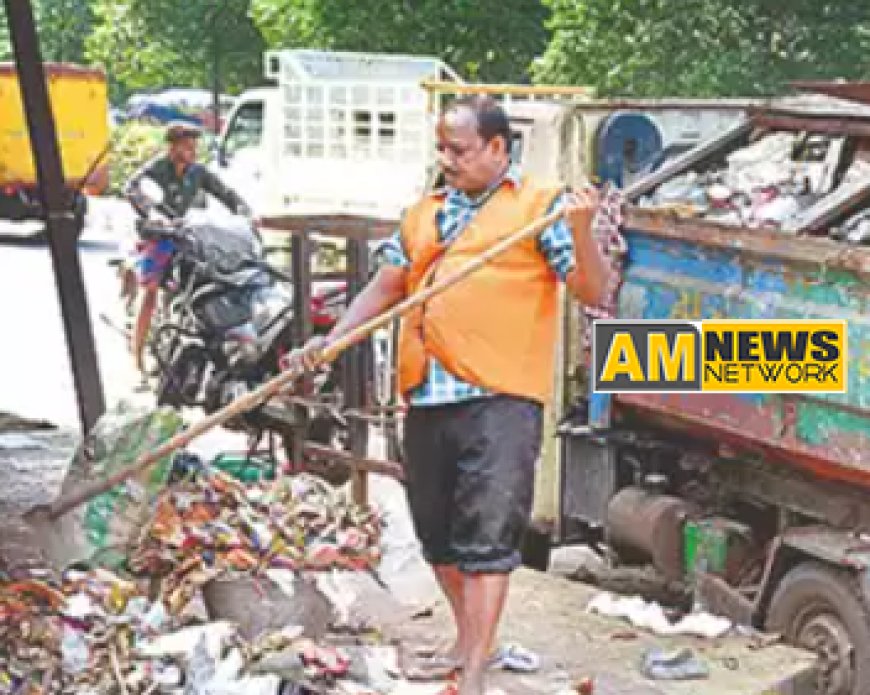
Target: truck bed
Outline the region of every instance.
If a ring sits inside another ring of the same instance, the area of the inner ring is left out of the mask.
[[[870,294],[870,251],[823,238],[798,238],[782,233],[723,226],[635,208],[629,214],[625,232],[630,251],[618,308],[619,318],[668,319],[847,319],[849,366],[846,394],[619,394],[615,399],[620,408],[634,410],[662,424],[699,435],[791,465],[798,465],[824,478],[870,486]]]
[[[91,172],[91,168],[107,144],[109,136],[107,84],[105,74],[100,70],[64,64],[45,64],[50,99],[67,183],[71,185],[80,181]],[[0,136],[0,186],[36,186],[36,172],[31,150],[30,138],[22,104],[16,71],[10,63],[0,63],[0,123],[4,124]],[[105,185],[105,172],[104,168],[89,177],[90,188],[99,193]]]

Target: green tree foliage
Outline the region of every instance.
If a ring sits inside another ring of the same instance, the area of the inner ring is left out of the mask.
[[[604,95],[664,96],[669,95],[713,96],[770,94],[782,91],[786,82],[795,79],[858,79],[870,76],[870,4],[863,2],[841,2],[837,0],[577,0],[544,0],[553,12],[548,24],[553,36],[542,60],[532,70],[537,81],[594,85]]]
[[[539,0],[374,0],[252,0],[252,14],[269,45],[275,47],[307,47],[323,49],[438,55],[467,79],[524,81],[530,61],[546,47],[547,34],[544,24],[548,12]]]
[[[123,91],[168,86],[212,87],[214,76],[215,56],[219,61],[221,89],[225,91],[236,91],[256,83],[262,78],[262,56],[264,45],[261,35],[248,16],[248,0],[146,0],[92,0],[97,23],[86,43],[88,57],[108,69],[113,80]]]
[[[85,41],[91,30],[93,23],[93,15],[88,0],[39,0],[34,3],[34,7],[43,59],[47,61],[80,63],[84,61]]]
[[[92,27],[93,17],[88,0],[33,0],[32,4],[38,32],[43,59],[47,61],[81,63],[84,59],[84,42]],[[0,3],[0,60],[12,60],[13,56],[4,3]]]
[[[668,95],[713,96],[770,94],[781,90],[792,79],[870,79],[870,3],[833,0],[485,0],[33,0],[45,59],[102,64],[108,71],[115,94],[170,85],[212,87],[216,51],[219,57],[222,89],[232,92],[261,82],[263,49],[294,47],[437,55],[470,80],[523,82],[531,75],[536,81],[593,85],[603,95],[663,96]],[[0,60],[11,58],[5,14],[0,2]]]

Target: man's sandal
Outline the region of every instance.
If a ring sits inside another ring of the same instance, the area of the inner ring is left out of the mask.
[[[518,644],[506,644],[498,647],[489,660],[488,664],[490,668],[503,670],[520,673],[536,673],[540,668],[540,660],[539,656],[530,650],[525,648]]]

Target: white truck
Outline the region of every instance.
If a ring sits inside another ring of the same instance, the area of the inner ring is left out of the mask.
[[[341,213],[395,219],[403,206],[423,191],[432,159],[432,117],[436,109],[420,82],[429,79],[462,82],[457,74],[437,58],[300,50],[268,51],[265,56],[265,74],[276,86],[248,90],[240,96],[228,118],[213,165],[216,172],[248,200],[257,213],[269,217],[290,214]]]

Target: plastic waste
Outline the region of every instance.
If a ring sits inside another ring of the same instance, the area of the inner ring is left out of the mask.
[[[660,636],[691,635],[712,639],[722,637],[732,629],[732,621],[702,612],[691,613],[675,623],[671,623],[666,616],[663,609],[658,603],[645,601],[642,597],[617,597],[605,591],[595,596],[587,607],[588,611],[606,616],[626,619],[636,628],[648,630]]]
[[[646,651],[642,658],[640,669],[642,674],[647,678],[655,680],[683,680],[704,679],[709,677],[709,668],[696,657],[691,649],[685,648],[670,652],[666,652],[658,648],[653,648]]]
[[[90,658],[90,652],[86,641],[82,633],[69,625],[64,625],[61,643],[62,663],[64,671],[70,674],[79,674],[88,669]]]
[[[151,506],[167,482],[172,460],[167,456],[151,468],[85,503],[55,523],[49,523],[41,530],[47,555],[56,566],[69,566],[79,562],[111,569],[122,567],[150,515]],[[154,449],[178,432],[183,426],[181,415],[170,408],[148,410],[120,403],[101,417],[77,450],[62,488],[63,495],[87,482],[104,479],[133,462],[143,453]]]

